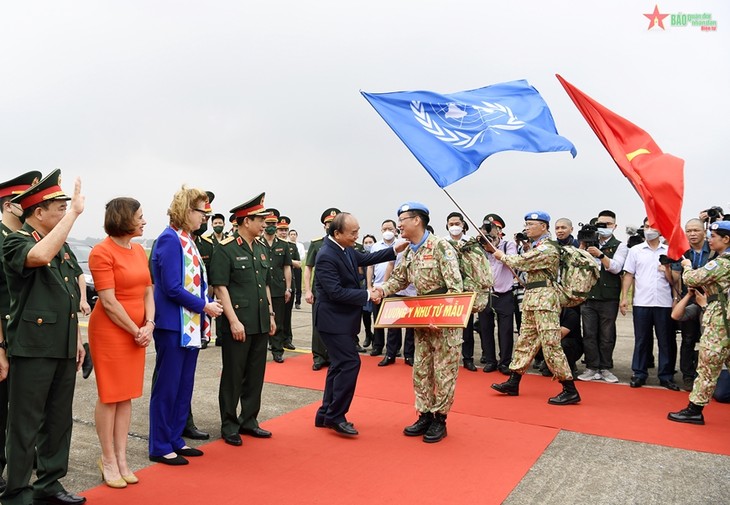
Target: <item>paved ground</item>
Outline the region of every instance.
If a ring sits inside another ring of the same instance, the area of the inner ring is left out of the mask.
[[[551,504],[593,503],[650,504],[711,504],[730,503],[730,457],[688,451],[563,431],[556,438],[505,502],[512,505],[540,503]],[[93,415],[96,398],[96,387],[93,375],[85,381],[79,375],[74,405],[74,428],[69,473],[64,483],[69,490],[78,491],[92,487],[101,482],[95,463],[99,453]],[[219,438],[219,422],[217,392],[220,369],[220,348],[212,347],[200,353],[193,404],[197,426]],[[134,401],[128,454],[131,468],[140,469],[150,464],[147,458],[147,439],[149,390],[154,359],[154,348],[148,354],[144,397]],[[293,387],[266,384],[260,421],[264,421],[320,399],[321,392]],[[633,345],[632,318],[619,316],[619,335],[615,356],[615,373],[624,384],[631,377],[630,362]],[[303,305],[302,310],[294,311],[294,343],[301,351],[309,347],[311,312],[309,306]],[[475,503],[488,494],[489,483],[453,483],[459,486],[473,486]],[[682,407],[686,397],[678,393],[677,400],[669,409]],[[486,375],[479,371],[485,377],[485,388],[493,381],[493,374]],[[658,386],[657,378],[649,379],[649,386]]]

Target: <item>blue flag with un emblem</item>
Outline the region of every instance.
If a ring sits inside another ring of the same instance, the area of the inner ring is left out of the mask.
[[[568,139],[558,135],[552,115],[546,103],[536,89],[524,79],[451,94],[443,94],[427,91],[380,93],[361,93],[406,145],[441,188],[445,187],[474,172],[486,158],[497,152],[511,150],[533,152],[570,151],[574,158],[578,152]]]

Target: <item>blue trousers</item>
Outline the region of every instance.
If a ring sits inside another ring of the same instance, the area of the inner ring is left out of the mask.
[[[180,347],[180,332],[161,329],[155,329],[153,335],[155,341],[156,355],[155,373],[157,378],[152,387],[149,416],[150,422],[149,455],[159,457],[170,453],[185,446],[182,435],[190,409],[196,367],[199,349]]]
[[[355,342],[351,335],[334,334],[325,332],[320,332],[321,337],[329,353],[330,363],[327,374],[323,396],[323,402],[316,415],[318,422],[333,424],[345,422],[353,397],[361,364],[360,356],[357,351]]]
[[[660,381],[672,381],[674,377],[677,352],[677,343],[671,318],[671,307],[641,307],[633,306],[633,319],[635,338],[635,344],[632,361],[632,368],[634,376],[644,379],[648,378],[648,360],[653,348],[653,333],[656,333],[659,354],[658,363],[658,377]]]

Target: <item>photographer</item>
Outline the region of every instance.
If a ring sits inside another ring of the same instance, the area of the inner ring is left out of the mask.
[[[479,315],[479,323],[484,366],[483,371],[487,373],[497,370],[506,375],[510,373],[509,366],[511,362],[514,339],[513,335],[515,306],[513,292],[514,273],[491,253],[487,254],[494,280],[489,304]],[[505,254],[517,254],[517,248],[514,242],[503,239],[504,220],[498,214],[488,214],[484,218],[481,230],[488,238],[493,246]],[[499,351],[499,359],[497,361],[494,336],[495,324],[495,319],[498,333]]]
[[[701,333],[699,312],[692,310],[687,310],[687,317],[680,319],[672,317],[678,320],[682,335],[680,349],[680,370],[683,376],[683,390],[691,391],[696,373],[698,353],[695,348],[700,339]],[[690,261],[692,270],[701,268],[716,256],[710,249],[709,245],[705,239],[706,235],[703,222],[697,218],[688,220],[685,226],[685,231],[691,248],[682,256]],[[672,263],[672,269],[678,280],[682,270],[681,263]],[[685,285],[681,282],[681,295],[686,295],[688,291]],[[674,299],[680,304],[681,300],[679,296]]]
[[[577,379],[584,381],[601,380],[614,383],[619,381],[611,371],[613,367],[613,353],[616,341],[616,319],[618,314],[621,291],[621,274],[628,252],[628,247],[613,236],[616,225],[616,214],[610,210],[604,210],[599,213],[595,226],[587,225],[577,233],[582,247],[593,256],[600,265],[600,278],[591,291],[587,299],[581,306],[581,316],[583,328],[583,341],[586,369]]]

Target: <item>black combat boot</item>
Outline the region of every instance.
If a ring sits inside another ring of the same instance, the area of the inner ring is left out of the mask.
[[[677,422],[703,425],[705,424],[703,414],[702,412],[704,407],[693,403],[689,401],[688,407],[678,412],[673,412],[668,414],[668,419]]]
[[[447,436],[446,421],[447,416],[439,413],[435,413],[433,420],[423,437],[423,441],[427,443],[435,443],[440,441]]]
[[[434,417],[433,413],[429,412],[420,413],[417,421],[413,424],[404,428],[404,434],[407,436],[418,436],[422,435],[426,433],[433,421]]]
[[[506,382],[498,384],[496,383],[492,384],[491,388],[499,392],[506,394],[510,396],[519,396],[519,384],[521,380],[521,375],[515,372],[511,372],[509,378]]]
[[[573,380],[566,380],[564,381],[560,381],[563,386],[562,392],[556,396],[549,399],[547,403],[554,405],[567,405],[579,403],[581,399],[576,388]]]

